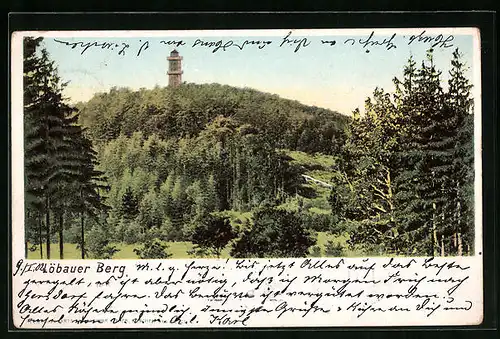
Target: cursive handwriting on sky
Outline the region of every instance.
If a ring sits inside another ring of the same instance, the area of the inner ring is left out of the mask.
[[[419,63],[425,58],[427,49],[433,48],[436,66],[443,71],[443,81],[447,80],[453,49],[459,48],[468,66],[472,67],[473,35],[429,34],[423,28],[419,33],[409,34],[394,32],[379,34],[374,30],[362,35],[349,36],[341,35],[298,35],[291,31],[282,31],[273,36],[196,36],[140,37],[120,38],[103,36],[98,38],[72,37],[48,37],[44,39],[44,45],[57,65],[62,79],[69,82],[65,94],[71,102],[86,101],[97,92],[108,91],[111,87],[148,88],[168,85],[167,58],[173,49],[177,49],[183,58],[183,81],[190,83],[218,83],[241,87],[249,87],[299,101],[305,104],[328,108],[348,115],[356,108],[363,109],[364,101],[378,85],[388,91],[395,90],[391,80],[396,76],[401,77],[403,68],[410,55]],[[471,78],[472,70],[467,73]]]

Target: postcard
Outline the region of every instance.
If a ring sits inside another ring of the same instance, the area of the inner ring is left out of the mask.
[[[476,325],[483,321],[481,106],[481,60],[480,31],[475,28],[427,28],[120,31],[17,31],[12,34],[11,56],[12,114],[12,317],[17,329],[345,327]]]

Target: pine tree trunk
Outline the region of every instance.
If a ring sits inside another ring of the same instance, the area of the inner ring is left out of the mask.
[[[436,229],[435,228],[434,224],[433,222],[432,240],[432,256],[436,257],[437,255],[437,246],[438,242]]]
[[[454,239],[455,243],[455,247],[458,256],[461,256],[463,251],[461,242],[460,233],[461,232],[457,231],[456,230]],[[457,199],[456,210],[457,219],[456,222],[459,231],[461,229],[462,222],[461,217],[461,204],[459,196]],[[459,190],[459,183],[457,183],[457,193]]]
[[[445,248],[444,239],[444,235],[441,235],[441,256],[444,257],[445,255]]]
[[[59,216],[59,253],[60,259],[64,259],[64,251],[63,232],[63,216],[62,212]]]
[[[28,256],[28,235],[26,221],[25,222],[25,236],[24,247],[25,257],[27,260]],[[31,216],[29,211],[27,211],[26,220],[30,220],[30,216]],[[29,226],[30,228],[32,227],[31,222]]]
[[[462,242],[461,233],[458,233],[457,236],[457,244],[458,242],[457,254],[458,256],[462,256],[463,252],[463,246]]]
[[[47,231],[46,238],[46,255],[47,259],[50,259],[50,253],[51,247],[50,249],[51,240],[51,236],[50,217],[50,202],[48,196],[46,199],[46,233]]]
[[[41,218],[40,213],[38,213],[38,217],[39,231],[38,238],[39,236],[40,255],[40,259],[43,259],[43,247],[42,230],[42,222]]]
[[[437,255],[437,250],[438,242],[436,226],[436,217],[435,213],[436,207],[435,203],[433,203],[433,208],[432,225],[433,238],[432,245],[432,254],[435,258]]]
[[[81,250],[81,258],[84,259],[85,259],[85,255],[84,244],[85,244],[84,237],[84,215],[82,211],[81,214],[81,240],[80,244]]]

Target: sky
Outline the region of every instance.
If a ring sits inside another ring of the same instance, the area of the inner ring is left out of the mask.
[[[148,88],[168,85],[167,58],[173,49],[177,49],[182,57],[183,81],[190,83],[218,83],[241,87],[248,87],[299,101],[305,104],[332,109],[344,114],[349,114],[356,108],[363,109],[364,102],[377,86],[391,92],[395,89],[392,80],[395,76],[401,78],[403,67],[411,55],[419,63],[425,58],[426,50],[433,46],[436,67],[443,71],[443,77],[446,81],[453,50],[458,47],[463,54],[464,60],[471,68],[468,74],[471,79],[479,70],[478,65],[473,65],[474,31],[465,29],[420,29],[409,30],[384,29],[344,30],[198,31],[132,32],[53,32],[44,35],[44,46],[57,65],[62,81],[70,81],[64,93],[71,102],[86,101],[96,93],[108,91],[111,87]],[[85,50],[86,44],[95,44],[109,43],[105,46],[90,46]],[[242,45],[246,40],[260,43]]]

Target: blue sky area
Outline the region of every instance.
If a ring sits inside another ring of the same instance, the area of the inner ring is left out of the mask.
[[[106,91],[112,87],[151,88],[156,85],[164,86],[168,85],[167,66],[167,56],[175,48],[160,41],[183,41],[184,45],[176,47],[183,59],[183,81],[190,83],[218,83],[242,87],[249,87],[299,101],[303,103],[332,109],[348,115],[357,107],[362,109],[365,98],[371,94],[376,85],[393,92],[392,79],[396,76],[401,77],[402,69],[411,54],[418,63],[425,58],[426,50],[436,42],[436,34],[428,35],[435,40],[429,41],[415,39],[409,44],[409,37],[404,32],[393,37],[391,32],[379,34],[375,31],[370,41],[378,41],[382,45],[362,46],[371,33],[352,35],[297,35],[292,33],[288,38],[301,41],[301,47],[295,52],[297,44],[286,42],[280,46],[289,31],[280,30],[272,36],[202,36],[188,36],[109,38],[105,36],[88,38],[80,37],[45,37],[44,45],[57,65],[63,81],[70,81],[65,94],[72,102],[85,101],[91,98],[94,93]],[[458,46],[467,64],[472,67],[473,35],[455,35],[446,48],[441,44],[434,47],[435,63],[441,69],[445,80],[453,50]],[[213,52],[216,47],[203,46],[197,38],[206,43],[221,41],[222,46],[232,41],[233,46]],[[235,45],[241,46],[245,40],[272,41],[260,49],[255,45],[247,44],[241,49]],[[94,45],[83,52],[82,43],[109,43],[109,49]],[[118,53],[125,44],[129,46],[122,54]],[[335,41],[334,46],[320,41]],[[68,44],[82,42],[74,48]],[[468,73],[472,82],[472,69]]]

